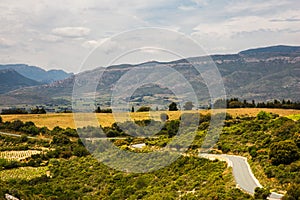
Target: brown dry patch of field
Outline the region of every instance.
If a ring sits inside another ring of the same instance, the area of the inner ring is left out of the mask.
[[[71,128],[75,128],[75,124],[74,119],[76,119],[76,127],[81,127],[90,125],[93,126],[100,124],[104,127],[112,125],[115,121],[125,121],[130,119],[134,120],[138,120],[149,119],[150,114],[153,119],[160,120],[160,113],[167,113],[170,120],[178,119],[182,113],[193,113],[198,112],[206,114],[212,111],[204,110],[202,111],[157,111],[148,113],[148,112],[122,113],[110,114],[112,113],[82,113],[78,114],[68,113],[39,114],[13,115],[2,115],[3,121],[12,121],[18,119],[25,122],[30,121],[34,122],[37,126],[41,127],[45,126],[52,130],[56,125],[65,128],[69,127]],[[278,114],[281,116],[287,116],[291,115],[300,114],[300,110],[283,109],[251,108],[243,108],[239,109],[228,109],[225,111],[234,117],[239,116],[256,116],[261,110]],[[218,109],[213,112],[220,112]]]

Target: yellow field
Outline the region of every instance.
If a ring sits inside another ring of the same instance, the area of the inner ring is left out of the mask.
[[[76,120],[76,127],[81,127],[89,125],[98,125],[98,123],[105,127],[110,126],[116,121],[125,121],[130,119],[137,120],[149,119],[149,112],[138,112],[136,113],[130,113],[129,112],[130,117],[125,115],[129,113],[117,113],[118,114],[105,113],[78,114],[66,113],[44,114],[9,115],[2,115],[3,121],[12,121],[18,119],[25,122],[30,121],[34,122],[37,126],[41,127],[45,126],[52,130],[56,125],[65,128],[69,127],[71,128],[75,128],[74,117]],[[234,117],[239,116],[256,116],[261,110],[278,114],[281,116],[298,115],[300,114],[300,110],[282,109],[272,109],[262,108],[264,109],[256,108],[243,108],[239,109],[228,109],[225,111]],[[201,111],[161,111],[151,112],[152,117],[159,121],[161,113],[166,113],[169,115],[169,119],[178,119],[180,115],[184,112],[199,112],[203,114],[209,113],[210,111],[205,110]]]

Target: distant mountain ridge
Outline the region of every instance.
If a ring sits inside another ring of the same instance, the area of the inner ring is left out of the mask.
[[[220,55],[210,55],[219,70],[222,77],[226,92],[227,97],[238,97],[242,99],[261,101],[265,101],[273,99],[289,99],[295,101],[300,101],[300,47],[295,47],[279,45],[278,46],[266,47],[242,51],[236,54]],[[190,82],[199,98],[200,102],[207,103],[209,93],[204,81],[191,64],[184,59],[168,62],[159,62],[153,61],[135,65],[125,64],[117,65],[104,68],[98,68],[75,75],[77,76],[88,77],[87,81],[97,81],[99,72],[103,71],[103,80],[99,84],[97,89],[99,101],[108,103],[110,94],[115,84],[125,73],[134,68],[149,66],[168,66],[178,71]],[[20,89],[1,96],[0,97],[0,104],[4,105],[6,101],[13,104],[26,103],[38,104],[64,100],[70,101],[72,95],[74,80],[74,75],[69,78],[51,83],[51,84]],[[163,95],[170,92],[163,93],[164,88],[152,87],[148,85],[139,89],[133,94],[132,101],[139,102],[167,102],[173,99]],[[206,57],[200,57],[190,58],[191,62],[202,62]],[[9,102],[4,100],[9,98]]]
[[[12,69],[2,69],[4,70],[0,70],[0,94],[25,87],[40,85],[41,83],[23,76],[14,70]]]
[[[300,47],[298,46],[292,46],[280,45],[276,45],[278,46],[265,47],[250,49],[243,51],[242,51],[237,54],[248,55],[254,55],[260,53],[290,53],[288,54],[295,53],[300,53]]]
[[[25,77],[45,84],[50,83],[56,81],[65,79],[73,75],[73,73],[68,73],[62,70],[51,70],[47,71],[41,68],[35,66],[31,66],[24,64],[7,64],[5,65],[0,65],[0,70],[5,69],[10,69],[14,70]]]

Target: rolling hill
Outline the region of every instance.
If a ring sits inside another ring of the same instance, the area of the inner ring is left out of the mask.
[[[300,101],[300,47],[281,46],[276,46],[246,50],[237,54],[223,55],[212,55],[211,57],[218,68],[223,79],[227,97],[237,97],[249,100],[264,101],[274,99],[290,99],[294,101]],[[162,67],[167,66],[172,68],[181,73],[191,84],[201,103],[207,103],[209,98],[208,90],[202,78],[192,66],[193,62],[204,62],[205,57],[196,57],[191,59],[189,64],[185,59],[169,62],[149,62],[136,65],[117,65],[104,68],[97,68],[93,70],[77,74],[84,81],[80,83],[97,81],[97,74],[103,72],[102,80],[99,84],[97,89],[99,102],[105,105],[109,105],[110,95],[114,86],[121,77],[126,73],[135,68],[151,66],[152,67]],[[18,104],[23,103],[30,104],[45,103],[65,100],[70,101],[71,99],[74,80],[74,75],[69,78],[49,84],[28,88],[24,88],[0,96],[0,104],[5,105],[8,101],[12,104]],[[169,90],[160,86],[154,85],[145,85],[134,92],[131,100],[136,102],[157,103],[168,103],[175,98]]]

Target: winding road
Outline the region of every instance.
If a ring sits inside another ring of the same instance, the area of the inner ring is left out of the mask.
[[[254,195],[254,191],[256,187],[262,187],[258,180],[255,178],[247,161],[247,158],[240,156],[229,155],[223,154],[199,154],[200,157],[206,158],[211,160],[218,159],[227,162],[229,167],[232,167],[233,171],[233,174],[238,188],[239,188],[252,195]],[[280,199],[284,196],[282,195],[274,192],[273,191],[269,197],[270,200],[276,200]]]

